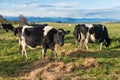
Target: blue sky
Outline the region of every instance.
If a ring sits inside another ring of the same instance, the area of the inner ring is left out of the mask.
[[[4,16],[18,16],[22,14],[25,16],[43,17],[81,17],[79,18],[83,17],[102,17],[103,15],[102,16],[99,14],[98,16],[96,13],[100,12],[101,13],[105,12],[106,14],[106,11],[111,12],[111,14],[115,12],[117,13],[113,15],[115,15],[119,13],[120,11],[120,0],[0,0],[0,14],[2,14]],[[93,15],[94,13],[97,15]],[[110,16],[105,15],[108,17]],[[92,15],[90,15],[91,14],[92,12]],[[87,15],[88,13],[89,15]],[[117,9],[119,10],[116,10]]]

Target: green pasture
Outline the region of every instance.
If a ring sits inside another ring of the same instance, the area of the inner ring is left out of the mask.
[[[83,51],[82,49],[83,54],[75,56],[62,56],[61,61],[65,63],[74,62],[76,62],[80,64],[81,65],[86,57],[94,57],[99,63],[99,67],[97,68],[93,67],[86,69],[76,69],[76,68],[70,73],[66,76],[61,79],[66,80],[71,80],[71,77],[75,74],[79,75],[80,76],[82,80],[120,80],[120,23],[100,23],[103,24],[108,28],[109,35],[111,39],[112,37],[112,42],[109,48],[107,50],[104,46],[102,51],[99,51],[99,43],[91,43],[87,46],[89,46],[89,51],[85,51],[87,50],[83,47]],[[22,57],[21,52],[19,49],[18,40],[18,36],[14,36],[13,32],[10,31],[6,33],[4,30],[0,30],[0,80],[19,80],[19,76],[23,76],[25,73],[26,72],[28,72],[31,70],[30,66],[32,66],[31,64],[36,61],[42,59],[41,54],[41,49],[32,50],[28,48],[27,47],[27,51],[29,59],[26,59]],[[68,25],[70,24],[67,23],[47,23],[50,25],[56,28],[64,28],[65,30],[69,30],[71,31],[70,34],[66,35],[65,38],[65,46],[63,46],[63,49],[67,50],[71,50],[75,48],[75,41],[73,37],[73,32],[75,24]],[[49,57],[53,58],[53,62],[55,60],[54,56],[50,50],[48,50],[46,56]],[[13,25],[16,27],[17,27],[17,25]],[[24,72],[23,74],[22,71],[24,71]]]

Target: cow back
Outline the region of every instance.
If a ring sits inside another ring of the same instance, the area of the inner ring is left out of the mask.
[[[44,32],[43,29],[45,27],[37,27],[33,28],[26,28],[24,31],[23,35],[25,39],[26,44],[32,47],[37,47],[35,46],[41,45],[43,37],[44,37],[43,32]]]

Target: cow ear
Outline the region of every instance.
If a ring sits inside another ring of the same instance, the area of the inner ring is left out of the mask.
[[[7,28],[5,31],[8,32]]]
[[[75,25],[78,26],[80,26],[80,24]]]
[[[69,34],[71,32],[68,30],[64,32],[66,33],[64,34]]]

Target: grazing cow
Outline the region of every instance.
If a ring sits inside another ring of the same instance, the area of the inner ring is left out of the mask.
[[[36,49],[37,48],[42,47],[42,57],[46,57],[45,56],[47,49],[51,49],[54,53],[55,57],[57,57],[57,54],[55,50],[55,45],[57,44],[61,46],[65,45],[64,44],[64,38],[65,34],[68,34],[69,32],[70,31],[65,31],[62,29],[56,29],[50,26],[45,26],[47,25],[43,26],[37,26],[39,27],[31,26],[26,26],[28,25],[25,26],[16,28],[15,30],[15,34],[14,32],[15,36],[17,32],[19,36],[19,42],[20,46],[22,49],[22,54],[24,57],[24,54],[27,59],[28,57],[26,51],[26,46],[32,49]]]
[[[106,47],[110,47],[109,46],[111,42],[111,39],[109,38],[107,29],[104,25],[98,24],[79,24],[75,26],[73,34],[75,39],[76,39],[76,45],[77,47],[79,41],[80,43],[80,49],[82,47],[82,43],[84,40],[84,44],[87,50],[88,50],[88,41],[90,40],[94,42],[96,40],[100,42],[100,50],[101,52],[103,43],[104,43]]]
[[[48,26],[48,24],[31,24],[27,26],[33,26],[37,27],[42,26]]]
[[[13,25],[9,23],[10,24],[1,24],[0,28],[5,30],[7,33],[9,30],[13,31],[14,29]]]

